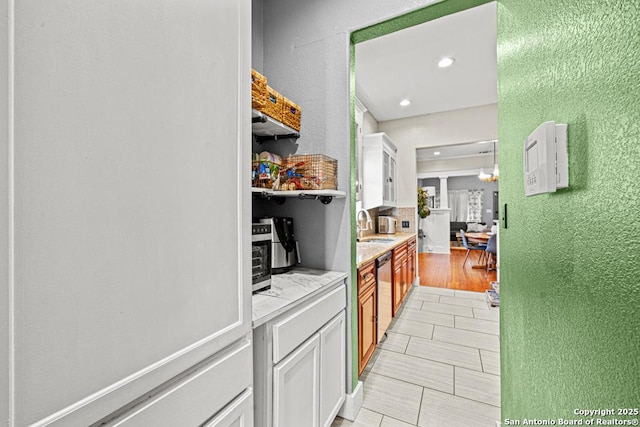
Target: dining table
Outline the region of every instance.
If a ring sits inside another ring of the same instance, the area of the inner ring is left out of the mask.
[[[465,232],[465,235],[470,243],[482,243],[486,244],[490,238],[493,234],[494,233],[486,232]]]

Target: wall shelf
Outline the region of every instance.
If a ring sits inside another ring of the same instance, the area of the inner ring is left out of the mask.
[[[300,133],[294,129],[254,109],[252,111],[252,132],[255,136],[258,143],[268,140],[291,139],[297,139],[300,137]]]
[[[259,197],[264,199],[273,200],[279,204],[283,204],[287,198],[295,198],[303,200],[318,200],[324,204],[329,204],[333,198],[346,198],[346,192],[335,190],[306,190],[284,191],[278,191],[262,188],[258,188],[252,187],[252,195],[255,197]]]

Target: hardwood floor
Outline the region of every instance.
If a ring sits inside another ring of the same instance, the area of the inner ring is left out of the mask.
[[[478,253],[472,251],[466,264],[463,268],[462,264],[466,254],[466,249],[452,249],[450,255],[442,254],[422,253],[418,253],[419,265],[420,286],[425,286],[447,288],[459,290],[475,291],[482,292],[490,288],[490,281],[497,281],[497,274],[495,270],[486,273],[484,269],[475,269],[471,266],[477,263]]]

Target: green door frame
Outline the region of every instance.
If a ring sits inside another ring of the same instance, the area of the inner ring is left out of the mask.
[[[350,135],[351,199],[351,235],[356,236],[357,231],[355,215],[356,195],[356,145],[355,100],[356,96],[355,89],[355,45],[385,35],[446,16],[479,6],[497,0],[445,0],[438,3],[430,5],[418,10],[352,32],[350,39],[350,97],[351,131]],[[351,298],[352,310],[352,388],[355,388],[358,382],[358,343],[357,285],[353,285]],[[351,263],[352,267],[351,276],[356,281],[357,275],[356,252],[356,240],[353,236],[351,243]]]

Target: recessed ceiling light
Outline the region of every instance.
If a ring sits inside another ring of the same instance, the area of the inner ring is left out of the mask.
[[[445,57],[440,60],[438,64],[439,67],[443,68],[451,66],[455,61],[456,60],[452,57]]]
[[[400,105],[404,107],[405,106],[407,106],[411,104],[411,101],[408,99],[404,99],[400,101]]]
[[[437,156],[441,154],[439,151],[437,151],[433,153],[436,157]]]

